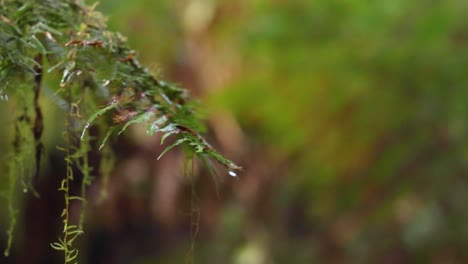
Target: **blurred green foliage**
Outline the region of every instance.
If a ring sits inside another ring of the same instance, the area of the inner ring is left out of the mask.
[[[123,31],[148,61],[156,60],[164,66],[185,56],[179,46],[193,38],[206,38],[213,49],[211,56],[224,57],[216,52],[230,50],[240,61],[231,79],[205,93],[203,99],[209,110],[233,112],[256,156],[270,164],[281,163],[284,169],[269,201],[275,208],[269,215],[274,216],[267,225],[274,263],[447,263],[468,261],[468,256],[463,249],[468,239],[468,215],[464,206],[468,200],[468,101],[468,79],[465,71],[468,63],[468,3],[464,1],[364,1],[356,0],[340,1],[316,0],[277,1],[269,0],[245,1],[186,1],[103,1],[101,8],[111,14],[110,25]],[[194,36],[184,31],[184,8],[194,3],[216,10],[206,32]],[[303,214],[287,216],[292,207],[298,207]],[[287,221],[296,221],[304,224],[290,227]],[[300,236],[289,230],[296,228]]]
[[[234,187],[237,199],[224,202],[213,234],[197,238],[194,259],[199,263],[463,263],[468,261],[465,248],[468,241],[468,178],[468,76],[465,72],[468,65],[468,2],[455,0],[439,1],[415,0],[372,1],[358,0],[246,0],[232,1],[210,0],[134,0],[103,0],[98,8],[109,16],[109,28],[123,33],[144,63],[159,70],[164,78],[177,81],[197,94],[210,115],[222,113],[233,116],[242,133],[241,149],[247,149],[239,163],[245,166],[245,173]],[[142,257],[142,263],[178,263],[187,251],[184,246],[155,257]],[[259,195],[244,194],[256,183]],[[218,137],[232,139],[232,133]]]

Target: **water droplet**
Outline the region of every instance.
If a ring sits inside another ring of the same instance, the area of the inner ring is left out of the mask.
[[[66,79],[68,78],[69,72],[68,68],[65,68],[63,72],[62,78],[60,84],[61,87],[64,87],[65,85]]]
[[[228,174],[233,177],[237,177],[237,173],[231,170],[227,172],[229,173]]]
[[[62,78],[60,84],[61,87],[65,87],[67,84],[72,78],[75,73],[76,75],[75,66],[75,62],[73,61],[72,60],[64,70],[62,76]]]
[[[87,122],[85,125],[84,130],[83,128],[82,134],[80,139],[83,140],[84,140],[85,135],[86,131],[89,127],[90,126],[90,122]]]
[[[27,193],[28,189],[27,191],[27,188],[24,188],[23,191],[25,193]]]

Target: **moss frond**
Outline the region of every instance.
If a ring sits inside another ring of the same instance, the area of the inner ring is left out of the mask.
[[[10,223],[8,249],[11,244],[11,236],[16,219],[16,212],[13,207],[13,195],[16,184],[20,181],[24,190],[31,190],[34,194],[33,179],[40,169],[42,146],[41,139],[43,119],[38,99],[41,92],[43,75],[55,72],[61,76],[60,82],[55,85],[54,94],[67,103],[67,114],[64,135],[66,172],[59,189],[64,195],[65,207],[62,214],[63,231],[59,241],[50,245],[55,249],[64,251],[64,263],[76,261],[78,250],[73,247],[73,242],[83,232],[84,210],[86,206],[86,189],[93,179],[88,156],[95,136],[100,142],[101,160],[99,171],[102,177],[103,197],[114,162],[112,148],[105,145],[133,124],[146,123],[148,134],[162,133],[162,141],[171,136],[177,137],[175,143],[165,149],[160,156],[179,144],[183,145],[193,153],[205,158],[210,157],[222,164],[229,170],[241,170],[239,166],[219,154],[200,134],[203,127],[186,91],[162,80],[151,74],[149,70],[140,64],[135,51],[131,49],[122,35],[108,30],[103,15],[95,10],[97,4],[86,6],[82,0],[46,0],[38,2],[32,0],[0,1],[0,100],[9,100],[12,96],[18,101],[19,116],[15,122],[16,136],[10,169],[10,185],[9,201]],[[71,201],[81,202],[83,211],[77,224],[72,222],[68,213]],[[81,192],[79,196],[70,193],[70,183],[75,180],[74,168],[81,172]],[[103,134],[90,136],[89,127],[97,125]]]

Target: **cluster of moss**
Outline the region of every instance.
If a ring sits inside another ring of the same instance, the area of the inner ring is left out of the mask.
[[[158,79],[139,63],[134,51],[129,48],[124,37],[107,29],[103,16],[95,10],[96,5],[88,6],[79,0],[44,0],[39,2],[31,0],[1,0],[0,6],[0,100],[15,100],[15,136],[10,161],[8,200],[10,216],[9,240],[5,255],[9,254],[16,217],[13,198],[17,183],[21,182],[25,191],[30,190],[35,192],[33,181],[40,169],[42,147],[43,115],[39,104],[43,75],[54,72],[62,76],[54,91],[67,104],[61,105],[67,114],[64,134],[65,146],[60,148],[65,152],[66,171],[59,190],[64,192],[65,207],[61,216],[63,220],[63,233],[58,242],[52,244],[53,248],[64,251],[66,262],[76,261],[78,250],[73,247],[73,242],[83,231],[83,213],[79,223],[69,223],[69,203],[76,199],[86,204],[85,189],[91,182],[93,172],[88,163],[88,153],[91,147],[88,129],[91,125],[99,125],[102,131],[108,131],[100,135],[92,135],[100,141],[102,151],[107,153],[106,142],[114,136],[121,133],[131,124],[146,123],[148,134],[162,132],[162,142],[171,135],[178,137],[173,144],[166,148],[161,155],[177,145],[183,144],[191,151],[205,157],[212,157],[231,171],[241,169],[237,165],[218,154],[198,133],[202,128],[193,106],[184,90]],[[74,180],[73,167],[77,167],[83,173],[81,196],[74,196],[69,193],[70,182]],[[100,173],[108,174],[111,154],[104,154]]]

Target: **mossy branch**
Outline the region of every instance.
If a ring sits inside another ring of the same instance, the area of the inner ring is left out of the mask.
[[[62,237],[50,246],[55,249],[64,251],[64,262],[75,262],[79,251],[73,247],[73,242],[83,231],[84,212],[80,214],[80,221],[76,224],[71,223],[69,212],[70,203],[75,200],[82,202],[82,208],[86,208],[86,187],[90,184],[92,179],[88,156],[91,146],[88,128],[93,125],[98,125],[105,135],[97,135],[102,151],[102,161],[99,171],[103,176],[103,186],[108,183],[113,157],[110,148],[104,146],[115,136],[123,133],[131,124],[142,123],[147,124],[147,134],[162,133],[162,141],[171,136],[177,137],[174,143],[162,152],[160,157],[175,146],[183,144],[194,153],[203,157],[211,157],[226,167],[231,173],[242,168],[220,155],[200,134],[202,126],[185,90],[161,80],[150,73],[137,59],[136,52],[131,49],[122,35],[109,31],[106,26],[104,16],[95,10],[97,3],[89,7],[79,0],[45,0],[41,1],[25,0],[9,1],[0,1],[0,100],[7,100],[12,97],[17,99],[23,112],[15,122],[17,132],[10,170],[10,180],[9,211],[11,216],[10,223],[8,248],[10,245],[16,213],[12,206],[14,188],[19,176],[25,189],[34,191],[32,181],[33,175],[39,174],[42,148],[41,137],[43,129],[43,117],[39,104],[39,98],[44,74],[58,72],[61,76],[60,83],[55,85],[55,94],[68,103],[64,137],[66,145],[63,149],[65,153],[66,172],[59,189],[64,192],[65,207],[61,216],[64,224]],[[70,183],[75,179],[73,168],[78,168],[83,176],[80,197],[70,194]],[[20,166],[26,161],[32,161],[28,166]],[[27,85],[17,86],[19,82]],[[22,168],[29,171],[18,171]]]

